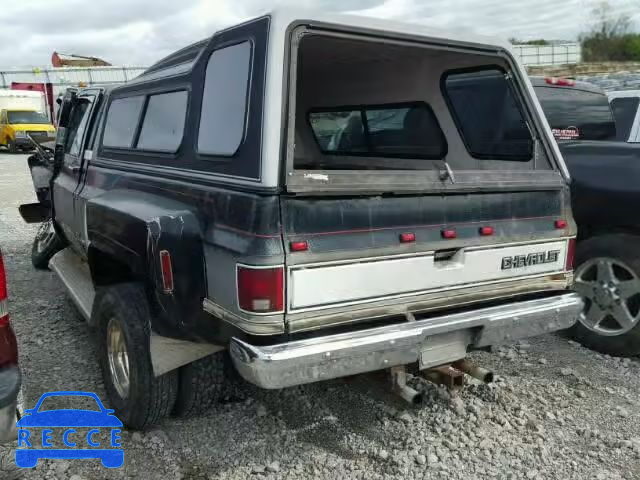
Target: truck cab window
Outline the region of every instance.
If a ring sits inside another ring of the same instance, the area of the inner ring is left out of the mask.
[[[207,66],[198,139],[198,152],[201,154],[219,156],[233,156],[240,146],[244,137],[247,112],[247,97],[248,93],[252,47],[250,42],[247,41],[214,51],[210,58]]]
[[[611,106],[615,120],[616,126],[617,140],[624,141],[628,141],[631,132],[640,100],[640,99],[632,97],[619,97],[621,98],[616,98],[611,101]]]
[[[78,104],[74,107],[68,129],[68,134],[65,146],[65,153],[76,156],[80,154],[82,146],[82,142],[90,115],[90,107],[93,101],[93,97],[84,97],[78,100]]]
[[[415,103],[379,105],[313,110],[308,114],[308,119],[321,151],[326,154],[353,156],[388,157],[415,159],[442,159],[448,150],[446,140],[434,114],[429,105],[423,102]],[[384,166],[378,168],[394,168],[397,164],[388,161]],[[340,168],[340,164],[333,167]]]

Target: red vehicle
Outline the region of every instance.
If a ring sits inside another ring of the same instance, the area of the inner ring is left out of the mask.
[[[3,258],[0,251],[0,442],[8,440],[14,430],[18,405],[18,398],[21,382],[21,377],[18,365],[18,357],[16,337],[10,323],[7,302],[8,295],[6,278]]]

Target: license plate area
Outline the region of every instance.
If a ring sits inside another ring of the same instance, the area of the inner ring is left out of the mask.
[[[422,345],[419,360],[419,369],[424,369],[449,363],[462,359],[466,357],[467,347],[471,342],[471,331],[466,330],[459,331],[430,336],[426,337]]]

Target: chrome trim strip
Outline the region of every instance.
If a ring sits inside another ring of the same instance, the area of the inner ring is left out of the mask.
[[[523,277],[482,284],[443,288],[426,293],[416,294],[408,302],[406,296],[368,301],[352,304],[348,310],[344,305],[338,306],[333,305],[327,308],[298,311],[287,314],[287,324],[291,333],[320,329],[340,325],[345,325],[397,315],[418,314],[429,312],[441,308],[459,307],[476,303],[510,298],[521,295],[551,291],[562,291],[568,289],[573,283],[573,274],[569,272],[554,274],[547,274],[540,276]]]
[[[471,347],[477,348],[528,337],[567,328],[574,324],[583,306],[583,301],[577,293],[567,293],[557,296],[508,304],[364,330],[301,340],[269,346],[254,346],[234,337],[230,344],[230,353],[237,370],[247,380],[263,388],[279,388],[346,376],[417,362],[423,362],[429,346],[439,342],[438,336],[458,331],[470,331]]]
[[[256,318],[249,318],[240,316],[228,310],[206,297],[203,301],[203,310],[217,318],[226,322],[233,326],[242,330],[247,333],[254,335],[271,335],[284,333],[284,322],[281,314],[275,314],[276,318],[270,318],[267,316],[259,316]]]

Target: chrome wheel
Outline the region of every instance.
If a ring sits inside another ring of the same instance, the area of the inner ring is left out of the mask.
[[[49,219],[40,226],[36,235],[36,249],[38,253],[43,252],[55,237],[56,233],[54,228],[52,219]]]
[[[611,336],[623,335],[635,327],[640,319],[640,280],[634,271],[622,261],[606,257],[598,257],[581,264],[576,270],[574,288],[585,300],[585,309],[578,319],[586,328],[600,335]]]
[[[107,351],[111,380],[119,396],[124,399],[128,398],[129,388],[129,365],[128,356],[124,334],[117,321],[113,318],[109,320],[107,331]]]

